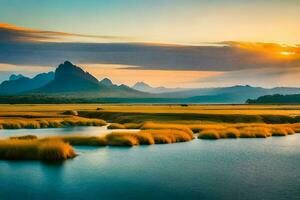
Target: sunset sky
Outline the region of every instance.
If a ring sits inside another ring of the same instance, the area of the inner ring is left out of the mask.
[[[58,64],[68,60],[90,72],[99,79],[107,77],[119,84],[123,83],[131,85],[139,81],[144,81],[154,86],[181,87],[212,87],[227,86],[239,84],[268,87],[285,86],[300,86],[300,36],[300,0],[268,0],[264,1],[252,0],[114,0],[107,1],[95,0],[82,1],[78,0],[25,0],[0,0],[0,81],[7,79],[11,73],[21,73],[31,77],[38,73],[54,70]]]

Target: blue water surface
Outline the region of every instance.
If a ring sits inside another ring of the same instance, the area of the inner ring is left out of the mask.
[[[246,199],[295,200],[300,200],[300,133],[286,137],[275,137],[264,139],[230,139],[213,141],[201,140],[196,139],[191,142],[166,145],[139,146],[130,148],[120,147],[102,147],[98,148],[86,147],[75,148],[79,156],[62,164],[48,164],[37,161],[0,161],[0,199],[73,199],[169,199],[214,199],[223,200]]]

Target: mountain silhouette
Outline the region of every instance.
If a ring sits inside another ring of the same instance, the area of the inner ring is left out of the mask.
[[[106,86],[113,86],[114,85],[110,79],[106,78],[102,79],[99,83]]]
[[[36,89],[41,87],[47,84],[53,80],[54,79],[54,75],[53,71],[48,73],[42,73],[37,75],[33,78],[29,78],[24,76],[20,74],[18,75],[14,75],[10,76],[9,80],[5,81],[0,84],[0,94],[15,94],[24,92]]]
[[[71,92],[86,91],[95,91],[100,89],[99,83],[97,79],[87,72],[84,71],[79,67],[75,65],[68,61],[66,61],[62,64],[60,64],[57,68],[56,67],[54,80],[49,83],[43,87],[37,90],[36,92],[51,93]]]
[[[38,89],[37,89],[30,92],[36,94],[59,94],[77,96],[85,95],[85,97],[134,97],[139,96],[139,97],[147,95],[146,93],[135,90],[127,86],[123,85],[118,86],[112,83],[110,79],[106,78],[99,82],[94,76],[68,61],[63,62],[65,63],[59,65],[55,71],[55,76],[53,80],[46,85]]]
[[[188,89],[178,88],[167,88],[162,86],[158,87],[153,87],[148,84],[144,82],[139,82],[135,83],[132,87],[134,89],[140,91],[151,93],[157,94],[171,92],[176,92],[186,90]]]
[[[23,78],[26,77],[21,74],[15,75],[17,74],[12,74],[9,78],[10,81],[16,80],[20,78]]]

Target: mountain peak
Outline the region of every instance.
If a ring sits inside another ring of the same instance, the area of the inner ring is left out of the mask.
[[[25,78],[26,77],[21,74],[19,74],[15,75],[17,74],[12,74],[9,78],[10,81],[13,81],[21,78]]]
[[[65,63],[59,65],[55,71],[55,75],[54,80],[44,87],[39,89],[39,91],[46,92],[63,92],[84,91],[99,90],[100,86],[98,80],[93,76],[79,67],[75,65],[68,61],[63,62]]]
[[[133,87],[142,87],[140,86],[145,87],[152,87],[150,85],[144,82],[138,82],[136,83],[135,83]]]
[[[107,86],[112,86],[113,84],[111,80],[107,78],[103,78],[105,79],[102,79],[99,83],[104,85]]]
[[[68,77],[73,78],[70,80],[81,79],[79,80],[84,79],[90,82],[97,83],[98,85],[98,80],[93,76],[87,72],[86,72],[79,67],[75,65],[74,65],[69,61],[65,61],[64,63],[59,65],[57,69],[55,71],[55,80],[57,80],[68,81],[66,80]],[[76,83],[75,81],[74,83]]]

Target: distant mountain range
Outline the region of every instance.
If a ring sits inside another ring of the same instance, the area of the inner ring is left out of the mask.
[[[39,88],[47,84],[53,80],[54,78],[54,72],[50,72],[48,73],[44,73],[36,75],[34,78],[29,78],[19,74],[20,75],[11,75],[9,79],[10,80],[5,81],[0,84],[0,94],[16,94],[21,93]]]
[[[100,102],[105,102],[105,99],[110,99],[110,102],[137,102],[141,103],[145,102],[150,103],[245,103],[247,99],[254,99],[265,95],[282,94],[280,95],[295,94],[300,94],[300,88],[280,87],[269,89],[258,87],[254,87],[247,85],[244,86],[240,85],[230,87],[210,88],[187,89],[181,88],[152,87],[146,83],[142,82],[136,83],[132,88],[123,84],[119,85],[114,84],[110,79],[105,78],[99,82],[94,76],[68,61],[58,66],[54,72],[45,73],[39,74],[33,78],[29,78],[22,75],[12,75],[9,80],[5,81],[0,84],[0,95],[5,96],[9,95],[17,96],[51,96],[57,96],[54,98],[80,98],[80,102],[85,102],[86,98],[88,103],[92,99],[96,99]],[[113,98],[118,99],[113,101]]]
[[[148,84],[143,82],[136,82],[138,83],[134,84],[132,88],[136,90],[142,91],[145,92],[157,94],[170,92],[174,92],[187,90],[188,89],[180,88],[167,88],[162,86],[160,87],[152,87]]]

